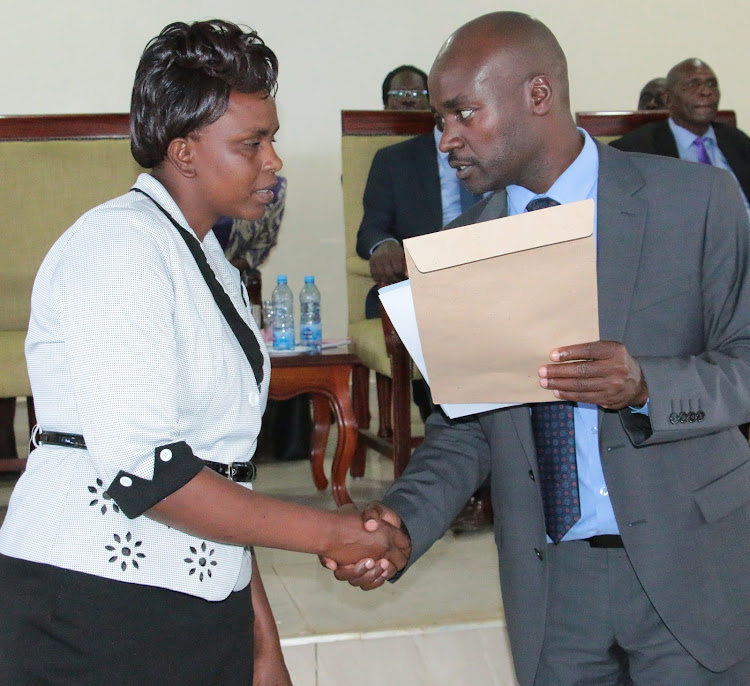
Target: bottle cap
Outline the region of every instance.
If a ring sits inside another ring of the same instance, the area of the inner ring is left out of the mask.
[[[306,275],[304,278],[304,283],[308,284],[309,283],[314,283],[315,281],[315,277],[311,275]]]
[[[277,284],[286,283],[287,283],[287,276],[285,275],[281,275],[281,274],[277,276]]]

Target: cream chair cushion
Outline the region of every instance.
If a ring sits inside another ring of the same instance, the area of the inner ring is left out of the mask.
[[[32,395],[26,369],[23,345],[29,320],[31,290],[37,270],[51,245],[79,216],[92,207],[126,192],[141,170],[132,158],[128,138],[94,140],[30,140],[0,141],[0,228],[3,238],[3,247],[0,254],[0,398]]]

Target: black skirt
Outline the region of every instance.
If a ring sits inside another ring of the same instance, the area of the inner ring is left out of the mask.
[[[4,686],[98,686],[109,683],[127,686],[246,686],[252,683],[253,649],[253,612],[250,587],[231,595],[224,601],[214,602],[170,590],[120,582],[0,555],[0,683]]]

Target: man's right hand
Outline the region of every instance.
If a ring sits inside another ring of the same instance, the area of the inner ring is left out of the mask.
[[[366,558],[352,564],[344,565],[337,565],[335,561],[329,558],[321,556],[320,560],[323,565],[334,572],[335,578],[341,581],[346,581],[351,585],[366,590],[371,590],[378,587],[391,578],[404,567],[411,553],[410,539],[407,549],[401,549],[405,557],[404,563],[397,566],[387,559],[381,559],[377,561],[371,558]],[[363,526],[367,531],[374,532],[384,523],[402,530],[400,517],[392,510],[380,502],[372,502],[362,511],[361,516]]]
[[[369,259],[371,273],[372,277],[378,284],[387,285],[401,281],[406,278],[406,266],[403,247],[396,240],[387,240],[376,247]]]

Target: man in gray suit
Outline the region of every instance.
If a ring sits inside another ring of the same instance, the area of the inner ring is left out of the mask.
[[[549,361],[540,360],[539,381],[554,402],[503,409],[452,421],[436,411],[428,421],[425,440],[381,503],[370,504],[362,515],[366,529],[386,520],[407,530],[412,544],[407,570],[446,529],[471,492],[490,474],[504,608],[518,682],[523,686],[568,686],[573,684],[750,685],[750,449],[735,427],[750,419],[750,228],[737,185],[726,171],[662,157],[619,151],[597,144],[575,126],[570,112],[566,60],[554,36],[543,24],[519,12],[497,12],[469,22],[451,36],[438,54],[429,77],[430,102],[445,129],[440,143],[471,192],[498,191],[458,218],[454,225],[475,223],[552,204],[592,198],[596,201],[597,266],[601,340],[552,350]],[[569,459],[562,504],[556,507],[547,411],[560,404],[570,400],[561,411],[562,463]],[[335,571],[337,577],[366,589],[380,585],[398,571],[383,561],[368,560]]]

